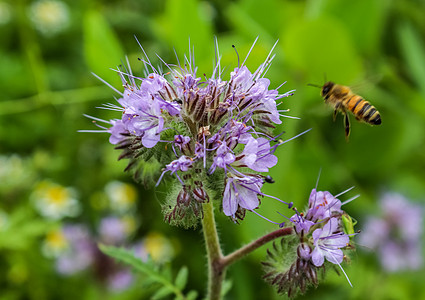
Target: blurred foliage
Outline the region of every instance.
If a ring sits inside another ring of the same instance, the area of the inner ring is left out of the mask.
[[[42,242],[48,231],[64,223],[83,223],[95,232],[104,213],[101,209],[107,195],[104,188],[112,179],[132,183],[131,176],[122,172],[127,162],[116,162],[118,154],[108,142],[107,134],[76,133],[78,129],[91,128],[83,113],[106,119],[116,117],[113,112],[95,109],[103,103],[111,102],[117,94],[89,73],[95,73],[117,89],[121,87],[114,69],[128,58],[136,74],[143,74],[142,65],[137,59],[142,53],[134,37],[138,38],[154,65],[159,64],[156,53],[169,63],[176,63],[173,47],[181,58],[190,47],[194,48],[200,74],[211,73],[214,54],[213,37],[217,35],[223,64],[228,70],[238,65],[232,43],[243,59],[256,36],[260,39],[247,61],[248,68],[255,68],[264,60],[275,41],[279,39],[275,60],[268,74],[274,88],[287,80],[281,91],[297,89],[293,97],[285,99],[283,106],[302,120],[285,119],[276,132],[285,131],[284,138],[288,138],[308,128],[314,128],[311,132],[281,147],[277,152],[279,163],[270,173],[276,182],[264,191],[302,207],[315,184],[320,167],[322,172],[318,188],[336,194],[353,185],[357,188],[344,198],[358,193],[362,196],[344,208],[361,224],[365,215],[374,213],[381,191],[393,190],[423,202],[425,193],[425,131],[425,22],[423,17],[425,2],[420,0],[402,1],[372,0],[343,1],[331,0],[270,0],[208,1],[186,0],[59,1],[62,5],[34,5],[44,1],[0,0],[0,7],[0,269],[0,299],[142,299],[150,297],[153,291],[134,284],[125,291],[111,291],[90,269],[71,276],[57,275],[53,260],[42,254]],[[343,276],[329,276],[325,282],[301,298],[335,299],[425,299],[425,291],[421,287],[425,271],[385,274],[373,256],[366,256],[360,249],[346,270],[355,288],[350,288]],[[138,227],[130,242],[142,238],[153,231],[160,232],[170,239],[177,255],[172,265],[177,271],[185,264],[189,271],[187,290],[196,290],[202,295],[206,286],[205,259],[199,233],[170,227],[163,222],[159,205],[164,198],[165,188],[146,190],[137,184],[138,197],[135,211]],[[352,132],[349,143],[345,142],[341,115],[333,124],[331,109],[324,105],[318,90],[306,83],[323,84],[324,76],[329,80],[352,87],[380,110],[383,122],[378,128],[352,121]],[[43,218],[29,199],[37,184],[45,179],[77,190],[81,209],[81,215],[56,221]],[[265,255],[264,248],[229,269],[233,284],[227,295],[228,299],[277,299],[275,292],[263,281],[259,262]],[[223,216],[217,217],[225,254],[270,230],[272,225],[249,213],[243,223],[237,226]],[[264,198],[259,212],[273,219],[279,218],[275,211],[288,214],[277,202]]]

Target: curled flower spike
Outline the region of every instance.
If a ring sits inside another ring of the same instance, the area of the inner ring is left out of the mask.
[[[161,59],[163,66],[170,71],[165,74],[159,71],[162,67],[155,68],[147,56],[139,59],[144,65],[146,77],[133,76],[130,65],[115,70],[121,78],[124,89],[122,93],[116,90],[121,97],[117,100],[118,104],[106,104],[103,108],[121,112],[121,119],[106,121],[92,117],[96,121],[103,122],[112,126],[101,128],[100,132],[111,133],[110,142],[123,151],[120,157],[131,159],[126,170],[134,170],[137,177],[149,175],[158,178],[156,186],[161,182],[167,172],[176,177],[175,187],[164,204],[166,216],[178,217],[183,214],[172,213],[193,200],[202,204],[214,190],[222,196],[223,213],[235,220],[244,215],[246,210],[252,211],[260,205],[259,197],[267,196],[261,192],[264,176],[256,173],[267,172],[278,162],[275,152],[278,146],[284,144],[273,137],[271,130],[281,123],[280,112],[286,110],[278,110],[276,100],[281,104],[283,99],[293,94],[293,92],[279,93],[277,89],[270,88],[270,80],[265,77],[274,56],[270,52],[263,63],[252,73],[245,64],[247,58],[227,75],[222,70],[216,41],[216,62],[211,76],[204,75],[204,79],[198,76],[192,50],[182,64],[177,57],[177,65],[168,64]],[[195,208],[190,205],[201,216],[202,205]],[[158,167],[164,166],[161,174]],[[197,182],[203,182],[202,189]]]
[[[291,297],[295,296],[298,292],[304,293],[309,285],[318,285],[318,278],[317,274],[320,268],[324,273],[326,263],[338,265],[346,277],[349,284],[352,285],[347,275],[341,265],[346,257],[345,254],[348,250],[353,250],[354,246],[350,244],[350,236],[356,234],[347,234],[346,229],[346,220],[351,218],[348,214],[341,209],[342,202],[327,191],[318,191],[315,187],[310,194],[308,208],[306,212],[300,212],[295,208],[292,209],[296,212],[289,220],[294,229],[294,236],[291,238],[286,238],[282,239],[282,244],[286,243],[285,247],[275,247],[275,253],[269,255],[265,263],[266,275],[267,280],[277,287],[279,292],[285,292]],[[295,257],[295,259],[288,259],[291,257]],[[355,230],[350,227],[350,231]],[[286,258],[278,258],[281,256]]]

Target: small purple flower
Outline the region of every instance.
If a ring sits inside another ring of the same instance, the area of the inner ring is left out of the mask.
[[[313,236],[315,248],[313,249],[312,256],[312,260],[314,265],[318,267],[323,265],[325,257],[329,262],[334,264],[338,264],[342,263],[344,254],[341,249],[347,246],[349,242],[349,237],[345,234],[339,231],[338,232],[339,222],[337,218],[330,218],[323,228],[318,228],[313,232]]]
[[[223,197],[223,211],[225,215],[235,218],[235,214],[239,206],[244,209],[252,210],[258,207],[259,203],[258,196],[262,194],[260,190],[263,183],[261,178],[254,176],[245,175],[247,176],[241,177],[232,176],[227,178],[226,185]]]
[[[106,217],[101,220],[99,227],[99,236],[102,243],[116,245],[120,244],[128,238],[129,232],[128,224],[127,224],[122,220],[116,217]]]
[[[123,116],[123,122],[126,126],[128,131],[133,134],[142,137],[142,142],[143,146],[147,148],[151,148],[155,146],[158,142],[160,138],[160,133],[162,132],[164,124],[164,120],[161,114],[160,103],[157,101],[152,101],[146,105],[143,110],[139,111],[138,114],[131,115],[125,114]]]
[[[56,267],[57,271],[61,274],[67,275],[71,275],[86,269],[92,264],[95,258],[95,246],[91,240],[90,235],[87,228],[83,226],[79,225],[67,225],[63,228],[63,232],[69,246],[68,250],[66,252],[59,256],[56,262]]]
[[[326,191],[324,192],[313,189],[310,195],[309,200],[309,209],[307,213],[306,218],[315,222],[318,220],[322,220],[328,218],[332,216],[336,213],[342,213],[341,206],[341,201],[333,196],[332,194]]]
[[[246,66],[242,66],[241,68],[235,68],[230,74],[231,81],[234,88],[242,93],[246,92],[252,85],[253,84],[253,80],[251,72],[250,72]]]
[[[281,124],[282,122],[280,119],[280,115],[278,109],[277,111],[276,99],[280,98],[277,90],[270,90],[266,92],[266,93],[262,103],[258,108],[257,110],[261,110],[266,111],[268,112],[268,116],[273,123],[277,124]],[[290,94],[290,93],[285,94],[285,96],[291,95]]]
[[[109,128],[108,131],[111,135],[109,139],[110,143],[115,145],[116,144],[120,143],[122,140],[126,138],[129,133],[124,124],[121,120],[111,120],[112,127]]]
[[[289,219],[295,225],[295,229],[297,233],[297,234],[302,235],[306,234],[310,231],[311,225],[312,227],[315,223],[309,220],[306,220],[304,217],[297,213]]]
[[[189,136],[175,135],[174,138],[174,145],[176,145],[177,149],[178,147],[180,151],[184,152],[188,151],[189,147],[189,144],[191,140]]]
[[[183,156],[182,156],[178,159],[173,161],[169,164],[166,167],[166,171],[171,171],[171,174],[173,174],[178,171],[186,172],[191,166],[193,163],[193,159],[189,158],[191,157]]]
[[[299,257],[304,260],[307,261],[311,259],[311,253],[312,251],[309,245],[305,243],[301,243],[298,247],[297,249],[297,253],[298,257]]]
[[[226,129],[229,133],[229,137],[233,138],[232,140],[237,142],[236,144],[231,142],[229,146],[229,147],[233,149],[237,144],[237,143],[246,144],[252,139],[252,135],[251,133],[253,129],[251,126],[247,126],[246,124],[241,122],[231,121]]]
[[[134,279],[132,274],[130,270],[121,270],[117,272],[112,274],[108,277],[108,287],[110,290],[117,291],[122,291],[128,288],[132,283]]]
[[[164,170],[157,183],[158,186],[164,174],[169,171],[173,174],[174,174],[178,171],[187,172],[193,163],[193,159],[184,155],[178,158],[179,159],[173,161],[164,168]],[[181,182],[183,181],[178,177]]]
[[[217,148],[215,158],[214,156],[213,162],[209,171],[211,175],[217,167],[222,168],[226,170],[228,165],[229,165],[235,161],[235,156],[231,151],[226,144],[223,143]]]
[[[240,158],[236,163],[241,166],[246,166],[257,172],[268,172],[270,168],[276,165],[278,160],[276,156],[272,154],[272,149],[268,140],[264,138],[257,138],[259,139],[250,138],[243,151],[239,156]]]
[[[157,96],[160,91],[166,86],[167,82],[167,81],[164,77],[160,75],[155,73],[151,73],[143,80],[140,86],[140,91],[145,94],[149,96],[150,95]]]
[[[383,268],[390,272],[394,272],[408,269],[415,270],[423,266],[422,245],[421,241],[423,230],[423,206],[409,202],[404,196],[394,193],[385,193],[380,201],[381,210],[382,214],[381,217],[370,217],[365,224],[364,228],[360,237],[360,243],[371,249],[377,249],[380,261]]]

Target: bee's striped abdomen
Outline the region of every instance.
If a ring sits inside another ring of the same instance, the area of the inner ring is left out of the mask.
[[[346,107],[356,116],[356,118],[364,121],[368,123],[373,125],[377,125],[381,124],[381,119],[380,114],[373,105],[372,105],[367,101],[363,99],[357,95],[352,95],[346,103]]]

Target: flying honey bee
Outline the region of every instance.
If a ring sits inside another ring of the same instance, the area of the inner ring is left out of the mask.
[[[358,121],[363,121],[372,125],[381,125],[381,116],[377,109],[367,101],[360,96],[353,93],[349,87],[341,85],[328,81],[322,86],[307,84],[309,85],[321,88],[321,95],[326,103],[330,105],[334,108],[333,118],[334,122],[338,111],[344,115],[345,135],[347,141],[350,134],[350,120],[347,111],[351,111]]]

